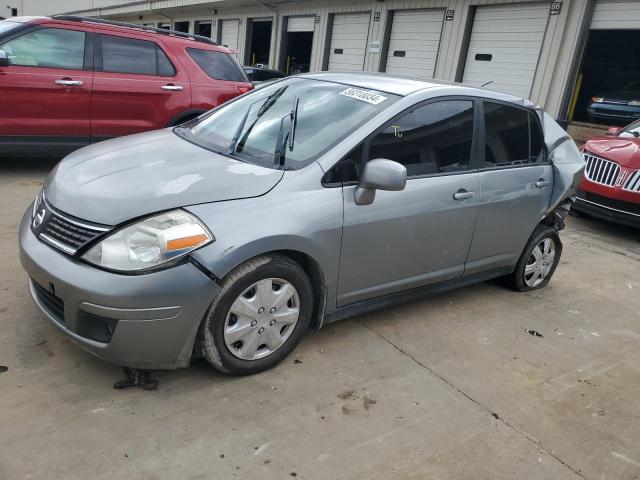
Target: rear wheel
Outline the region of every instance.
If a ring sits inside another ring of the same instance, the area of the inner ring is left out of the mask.
[[[237,375],[253,374],[273,367],[293,351],[309,325],[313,303],[312,287],[303,269],[296,263],[286,257],[275,254],[254,259],[242,265],[229,274],[221,284],[221,289],[201,327],[200,335],[205,356],[209,363],[222,372]]]
[[[506,278],[512,288],[517,291],[530,291],[543,288],[548,284],[556,269],[560,259],[562,251],[562,245],[557,231],[549,226],[543,225],[539,225],[535,230],[524,249],[519,261],[514,272]]]

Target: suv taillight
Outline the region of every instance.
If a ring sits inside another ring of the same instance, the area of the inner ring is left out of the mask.
[[[253,86],[247,86],[245,87],[237,87],[238,91],[242,94],[246,93],[254,88]]]

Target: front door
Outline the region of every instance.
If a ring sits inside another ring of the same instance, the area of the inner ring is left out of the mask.
[[[471,169],[476,143],[474,132],[474,102],[466,99],[451,99],[427,103],[402,114],[369,140],[365,155],[366,159],[387,158],[406,165],[408,178],[405,190],[396,192],[378,191],[371,205],[356,205],[354,198],[355,186],[344,187],[344,221],[338,292],[338,306],[344,305],[412,288],[453,279],[462,276],[476,221],[477,209],[476,195],[479,190],[479,174]]]
[[[485,146],[480,166],[480,187],[478,221],[465,272],[469,275],[487,270],[515,266],[528,239],[548,208],[553,187],[553,176],[552,165],[548,162],[543,146],[543,135],[537,115],[530,110],[500,103],[484,101]]]
[[[0,67],[0,135],[4,136],[29,138],[33,141],[38,137],[55,141],[65,140],[70,142],[87,143],[90,135],[90,101],[93,77],[90,62],[85,62],[85,46],[88,42],[87,33],[81,30],[54,28],[39,28],[12,39],[0,46],[8,56],[10,63],[9,67]]]

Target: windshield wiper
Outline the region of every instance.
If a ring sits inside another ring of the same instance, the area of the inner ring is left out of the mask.
[[[275,166],[278,168],[284,168],[285,162],[287,143],[289,151],[293,151],[295,139],[295,132],[297,125],[299,98],[296,96],[293,101],[292,109],[289,113],[281,118],[279,131],[278,132],[274,160]],[[285,137],[284,132],[284,122],[288,117],[290,120],[290,126],[289,131]]]
[[[234,154],[238,146],[242,147],[246,141],[248,136],[260,117],[265,113],[273,106],[288,87],[287,85],[275,91],[274,93],[267,97],[263,104],[258,111],[256,118],[250,126],[240,142],[239,143],[240,137],[243,131],[249,115],[254,105],[262,101],[262,99],[258,100],[250,105],[244,115],[232,139],[227,151],[227,154],[231,155]]]

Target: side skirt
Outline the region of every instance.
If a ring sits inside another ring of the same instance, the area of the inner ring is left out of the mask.
[[[424,298],[433,295],[482,282],[507,275],[513,272],[515,268],[515,266],[503,267],[435,284],[416,288],[409,290],[350,304],[339,308],[333,312],[326,314],[324,317],[323,325],[358,315],[385,308],[409,302]]]

